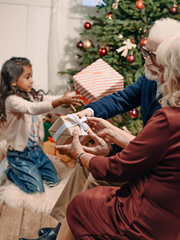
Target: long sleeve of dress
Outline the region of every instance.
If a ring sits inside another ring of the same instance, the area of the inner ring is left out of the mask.
[[[90,161],[90,169],[94,177],[98,179],[121,182],[132,180],[120,187],[106,186],[101,186],[90,189],[79,194],[72,200],[67,209],[66,215],[69,226],[75,238],[79,240],[93,239],[120,240],[146,240],[176,240],[179,233],[180,209],[179,203],[180,195],[180,107],[167,107],[156,112],[139,135],[120,153],[109,158],[99,157],[93,157]]]
[[[136,178],[146,172],[150,170],[160,161],[161,161],[166,153],[169,136],[169,128],[167,119],[165,114],[162,109],[156,112],[144,128],[134,140],[129,143],[129,144],[122,152],[118,153],[114,156],[108,158],[104,157],[94,156],[90,161],[90,170],[95,178],[100,180],[115,181],[120,182],[132,180]]]

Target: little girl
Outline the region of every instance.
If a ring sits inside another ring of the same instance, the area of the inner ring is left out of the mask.
[[[7,151],[7,158],[9,163],[9,167],[6,171],[7,178],[16,184],[19,188],[28,193],[44,192],[44,188],[43,181],[50,186],[54,186],[58,184],[60,180],[56,171],[50,159],[46,155],[38,144],[40,140],[43,140],[44,136],[43,122],[41,114],[46,113],[55,108],[63,104],[68,104],[75,110],[73,104],[77,105],[81,105],[80,95],[73,96],[69,93],[70,87],[63,96],[57,96],[45,95],[42,90],[36,91],[32,88],[33,84],[32,73],[32,67],[30,61],[26,58],[14,57],[5,62],[2,67],[1,73],[0,100],[0,121],[7,120],[7,124],[6,137],[8,150]]]

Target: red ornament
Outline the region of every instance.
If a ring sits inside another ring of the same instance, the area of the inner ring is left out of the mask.
[[[132,55],[128,55],[127,57],[127,61],[130,63],[133,63],[136,59],[134,55],[130,54]]]
[[[100,56],[103,56],[107,54],[107,49],[103,47],[101,48],[100,48],[98,52],[99,52]]]
[[[169,11],[172,15],[174,15],[178,13],[178,8],[174,6],[170,8]]]
[[[113,18],[112,12],[108,12],[108,16],[110,20],[111,19]]]
[[[145,5],[142,0],[137,0],[135,4],[136,8],[141,9],[142,9],[146,6]]]
[[[141,47],[142,46],[146,45],[147,41],[147,38],[142,39],[140,42]]]
[[[87,30],[89,30],[91,27],[91,23],[89,22],[87,22],[84,24],[84,28]]]
[[[131,118],[133,119],[137,117],[137,113],[136,109],[134,109],[129,112]]]
[[[79,41],[76,46],[78,47],[76,48],[82,48],[83,46],[83,42],[81,41]]]

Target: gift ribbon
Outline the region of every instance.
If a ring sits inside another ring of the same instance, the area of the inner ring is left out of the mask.
[[[129,49],[136,48],[136,44],[131,43],[130,39],[127,39],[127,41],[122,42],[126,45],[122,47],[121,47],[115,51],[119,52],[118,53],[122,51],[124,52],[120,55],[126,57]]]
[[[116,1],[112,4],[112,8],[116,10],[117,8],[118,10],[118,4],[120,0],[114,0]]]
[[[80,141],[82,141],[84,139],[87,134],[85,131],[87,131],[89,127],[87,123],[84,122],[88,119],[84,116],[80,119],[77,115],[73,114],[68,114],[67,117],[68,117],[74,121],[75,122],[66,122],[57,130],[58,131],[54,134],[53,139],[56,143],[57,140],[60,136],[67,128],[72,127],[79,125],[82,135],[82,138],[81,136]]]

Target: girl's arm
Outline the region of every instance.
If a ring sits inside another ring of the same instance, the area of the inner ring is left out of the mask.
[[[81,103],[84,102],[80,99],[81,95],[75,95],[77,94],[73,91],[74,92],[70,92],[70,87],[68,87],[67,91],[62,95],[57,96],[49,95],[44,95],[43,97],[43,101],[51,100],[52,101],[52,105],[54,109],[55,108],[64,104],[68,105],[74,110],[72,111],[76,111],[76,110],[73,105],[81,106]]]
[[[82,100],[80,100],[80,95],[72,96],[72,94],[68,92],[71,90],[69,88],[63,96],[56,97],[50,96],[49,95],[49,99],[47,96],[44,98],[49,100],[47,100],[39,102],[34,102],[28,101],[16,95],[11,95],[6,99],[5,104],[6,111],[16,112],[34,115],[42,114],[46,113],[50,111],[54,108],[59,106],[63,104],[69,104],[72,108],[73,106],[73,104],[78,105],[80,105],[80,102],[82,102]]]
[[[52,110],[53,109],[52,102],[51,100],[47,101],[35,102],[28,101],[19,96],[15,95],[11,95],[6,98],[5,103],[6,112],[11,112],[27,114],[34,115],[43,114],[48,112]]]

